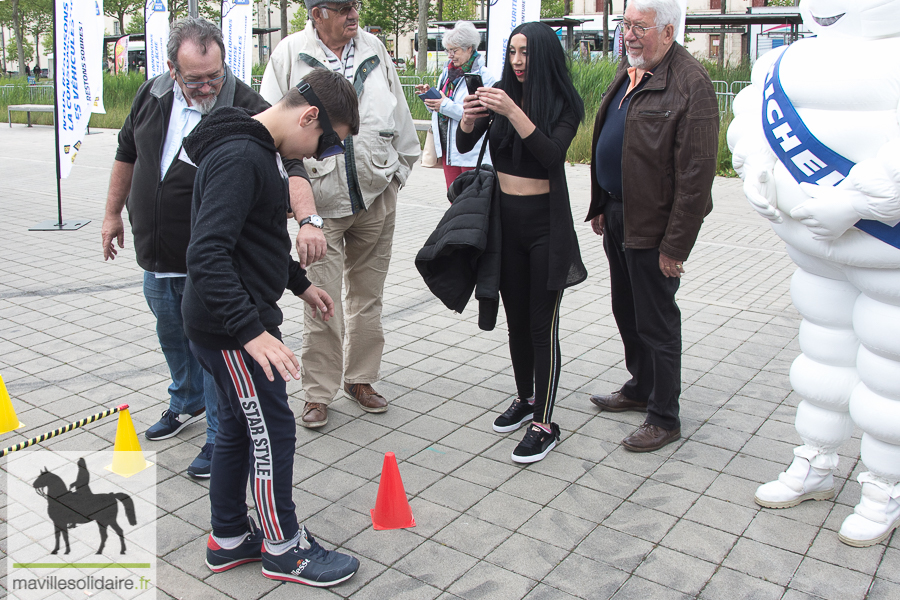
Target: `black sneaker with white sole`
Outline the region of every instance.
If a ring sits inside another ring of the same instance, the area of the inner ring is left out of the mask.
[[[504,413],[497,417],[493,423],[493,430],[497,432],[504,433],[517,430],[523,424],[529,422],[533,419],[534,407],[527,401],[517,397],[510,406]]]
[[[327,587],[338,584],[351,578],[359,569],[359,561],[354,557],[334,551],[325,550],[307,531],[305,527],[301,529],[299,542],[294,547],[280,555],[274,555],[266,551],[264,545],[262,552],[262,574],[267,578],[304,584],[317,587]]]
[[[205,406],[193,413],[183,416],[183,419],[177,414],[168,409],[164,410],[160,420],[149,428],[145,433],[146,440],[156,441],[168,439],[174,436],[189,425],[202,420],[205,416]]]
[[[531,463],[540,461],[555,447],[560,437],[560,431],[557,424],[551,422],[551,427],[552,433],[548,433],[536,425],[532,425],[528,427],[524,437],[512,453],[511,458],[514,462],[521,463]]]

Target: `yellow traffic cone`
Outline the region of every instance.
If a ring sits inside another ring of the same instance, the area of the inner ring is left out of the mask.
[[[0,434],[10,432],[25,425],[19,421],[17,417],[9,395],[1,375],[0,378]]]
[[[119,411],[119,416],[114,448],[114,454],[112,464],[106,467],[107,470],[127,478],[133,476],[153,464],[145,460],[138,439],[129,410],[124,409]]]

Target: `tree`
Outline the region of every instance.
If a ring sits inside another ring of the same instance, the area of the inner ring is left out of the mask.
[[[143,13],[133,13],[126,28],[122,31],[127,34],[141,34],[145,32],[145,19]]]
[[[27,31],[33,36],[35,47],[40,50],[40,39],[41,35],[52,35],[53,23],[53,9],[52,0],[24,0],[19,5],[24,7],[24,13],[27,24]],[[39,64],[39,53],[36,54],[36,63]]]
[[[281,39],[284,39],[288,34],[289,19],[288,18],[288,9],[290,4],[291,4],[290,0],[280,0],[281,18]]]
[[[25,42],[23,35],[23,16],[20,10],[20,0],[12,0],[11,9],[11,17],[12,25],[15,36],[15,41],[16,57],[22,57],[27,56],[24,50]],[[10,60],[16,60],[18,64],[18,70],[21,74],[24,70],[23,62],[27,62],[28,59],[21,60],[12,58],[13,53],[9,51]]]
[[[438,7],[442,10],[442,14],[435,15],[437,20],[453,21],[466,20],[472,21],[476,18],[477,0],[440,0]]]
[[[129,14],[140,13],[142,16],[144,4],[143,0],[104,0],[103,6],[104,14],[115,19],[119,22],[119,30],[122,34],[127,31],[126,27],[125,16]]]
[[[289,33],[294,33],[302,30],[306,27],[307,17],[307,13],[305,5],[301,5],[296,12],[294,16],[289,23]]]
[[[541,10],[540,14],[541,18],[558,18],[568,14],[568,4],[569,0],[541,0]]]
[[[380,26],[384,34],[393,34],[395,38],[395,51],[399,44],[399,36],[415,30],[418,20],[418,0],[373,0],[364,4],[360,20],[368,26]],[[429,17],[433,16],[429,9]]]
[[[24,70],[24,64],[32,60],[34,55],[34,48],[28,39],[22,39],[22,54],[20,55],[18,49],[16,40],[10,40],[7,46],[7,56],[9,61],[16,61],[21,65],[19,69],[20,75]],[[23,60],[19,62],[19,56],[24,56]]]

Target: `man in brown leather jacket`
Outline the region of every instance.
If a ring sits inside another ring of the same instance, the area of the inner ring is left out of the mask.
[[[711,190],[716,168],[718,133],[718,106],[713,86],[705,69],[674,39],[682,18],[677,0],[631,0],[623,20],[626,57],[606,93],[596,117],[592,148],[592,203],[587,217],[595,233],[604,236],[604,247],[609,261],[612,308],[625,349],[625,361],[632,378],[613,394],[592,396],[590,400],[604,411],[647,411],[645,423],[622,442],[626,449],[638,452],[654,451],[680,438],[679,399],[681,388],[681,317],[675,298],[684,264],[697,238],[702,221],[712,208]]]

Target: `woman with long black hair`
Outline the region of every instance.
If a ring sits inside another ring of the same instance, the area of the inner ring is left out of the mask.
[[[527,22],[511,31],[501,82],[492,87],[480,87],[475,95],[466,96],[456,144],[460,153],[469,151],[489,127],[489,147],[497,176],[494,193],[499,195],[502,238],[500,292],[507,318],[510,350],[518,396],[509,408],[493,422],[494,431],[510,432],[529,422],[524,438],[512,452],[512,461],[528,464],[543,459],[559,440],[559,426],[551,421],[560,372],[559,323],[560,306],[564,288],[583,282],[587,274],[581,259],[570,206],[564,167],[567,150],[584,116],[583,102],[573,86],[560,42],[550,26],[537,22]]]

